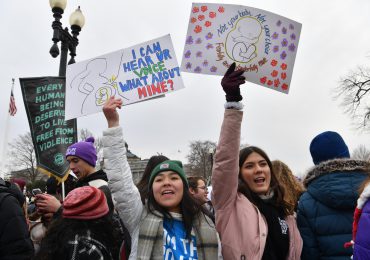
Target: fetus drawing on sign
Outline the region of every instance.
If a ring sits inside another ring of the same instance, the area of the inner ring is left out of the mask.
[[[85,70],[77,74],[73,79],[70,84],[70,88],[77,88],[80,93],[86,95],[81,105],[81,114],[84,114],[88,112],[90,108],[104,105],[105,103],[110,97],[115,95],[117,91],[117,85],[115,80],[118,76],[113,76],[109,78],[104,74],[107,69],[107,60],[104,58],[97,58],[87,62]]]
[[[259,40],[260,36],[262,32],[262,27],[260,23],[256,19],[252,17],[243,17],[237,21],[234,28],[229,32],[226,38],[226,51],[229,57],[233,60],[242,63],[247,63],[251,61],[257,57],[257,49],[256,45]]]

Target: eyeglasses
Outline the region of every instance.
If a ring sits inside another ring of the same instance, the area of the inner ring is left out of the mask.
[[[196,188],[201,189],[202,189],[206,191],[207,189],[208,191],[208,187],[205,186],[201,186]]]

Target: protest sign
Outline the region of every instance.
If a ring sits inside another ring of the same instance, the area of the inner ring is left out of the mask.
[[[20,82],[23,98],[30,127],[31,134],[36,156],[38,168],[41,172],[53,175],[60,180],[64,178],[69,170],[69,165],[65,158],[65,152],[69,146],[77,141],[77,131],[76,120],[64,121],[65,94],[65,77],[38,77],[36,78],[21,78]]]
[[[180,69],[177,62],[170,35],[168,35],[111,53],[89,60],[73,64],[67,67],[66,92],[66,120],[94,113],[101,111],[104,104],[111,96],[115,96],[120,97],[123,101],[123,105],[127,105],[163,95],[184,87],[180,73]]]
[[[245,71],[244,75],[248,81],[285,93],[289,92],[292,75],[301,29],[301,24],[289,19],[270,12],[250,7],[236,5],[197,3],[193,3],[190,16],[184,51],[182,58],[181,71],[186,72],[216,75],[223,75],[232,62],[236,62],[237,68]]]

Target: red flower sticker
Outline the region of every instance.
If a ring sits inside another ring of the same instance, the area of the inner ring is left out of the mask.
[[[276,66],[278,63],[274,58],[271,62],[272,67],[273,66]]]
[[[284,70],[288,69],[287,68],[287,64],[283,63],[281,65],[281,69]]]
[[[199,15],[198,18],[199,21],[201,21],[205,19],[205,16],[203,15]]]
[[[196,23],[197,19],[194,17],[192,17],[190,21],[192,22],[190,23]]]
[[[288,88],[288,86],[285,82],[282,86],[283,91],[284,90],[287,90]]]
[[[200,33],[202,31],[202,27],[198,25],[197,25],[194,30],[195,33]]]
[[[199,12],[199,8],[198,7],[194,7],[192,10],[193,13],[195,13]]]
[[[210,18],[215,18],[216,17],[216,13],[214,12],[210,12],[209,15]]]
[[[220,6],[218,9],[218,12],[223,13],[225,11],[224,7]]]
[[[267,83],[267,85],[271,86],[273,83],[273,81],[272,80],[268,80]]]
[[[284,81],[285,80],[287,76],[288,75],[284,72],[281,73],[281,77]]]
[[[207,27],[211,26],[212,23],[210,21],[206,21],[204,25]]]
[[[274,77],[278,76],[278,71],[277,70],[273,70],[271,74],[272,77]]]
[[[274,82],[274,87],[279,87],[280,84],[280,80],[279,79],[275,79]]]
[[[201,10],[202,12],[206,12],[208,9],[208,7],[206,6],[201,6]]]
[[[261,78],[260,77],[260,82],[263,84],[265,84],[267,79],[266,75],[265,77]]]

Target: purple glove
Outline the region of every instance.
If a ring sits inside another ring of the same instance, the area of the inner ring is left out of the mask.
[[[245,72],[241,70],[239,70],[235,71],[236,66],[235,62],[231,64],[231,65],[226,72],[221,82],[223,89],[226,94],[226,101],[229,102],[237,102],[242,100],[242,97],[240,93],[240,85],[245,83],[245,77],[241,75]]]

